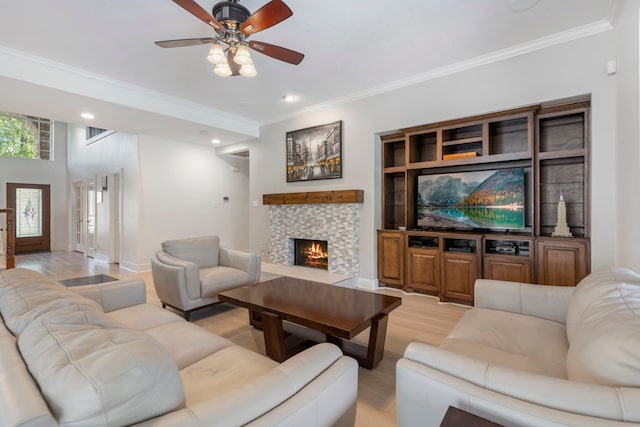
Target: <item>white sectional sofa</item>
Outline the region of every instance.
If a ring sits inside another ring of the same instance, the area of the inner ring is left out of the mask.
[[[438,426],[449,406],[457,407],[505,426],[545,427],[550,426],[608,427],[640,425],[640,275],[628,269],[612,268],[589,275],[575,287],[546,286],[478,279],[475,286],[475,307],[467,312],[439,347],[417,342],[411,343],[397,364],[397,416],[399,426]]]
[[[0,427],[35,426],[120,426],[127,425],[171,427],[200,426],[353,426],[355,418],[358,367],[354,360],[344,356],[336,346],[329,344],[317,345],[280,364],[213,334],[160,307],[145,303],[146,292],[143,280],[127,280],[69,288],[30,270],[14,269],[0,272],[0,409]]]

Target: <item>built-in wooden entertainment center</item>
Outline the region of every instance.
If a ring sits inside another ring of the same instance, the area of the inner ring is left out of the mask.
[[[552,285],[574,285],[590,272],[589,215],[590,211],[589,182],[589,134],[590,102],[581,102],[550,106],[539,105],[409,128],[382,138],[382,229],[378,231],[378,279],[381,285],[438,296],[443,301],[473,303],[473,286],[477,277]],[[477,229],[469,231],[435,228],[418,228],[417,197],[418,176],[445,173],[467,172],[503,168],[523,168],[525,193],[524,214],[524,228],[513,230]],[[572,237],[553,237],[558,218],[558,204],[561,197],[565,201],[567,221]]]

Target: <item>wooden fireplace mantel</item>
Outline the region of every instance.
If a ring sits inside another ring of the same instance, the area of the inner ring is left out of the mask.
[[[274,194],[263,194],[263,205],[269,205],[294,204],[317,204],[340,203],[363,203],[364,197],[364,190],[342,190],[338,191],[327,191],[305,192],[280,193]]]

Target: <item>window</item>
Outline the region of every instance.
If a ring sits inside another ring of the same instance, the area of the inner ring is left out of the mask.
[[[42,189],[34,188],[18,188],[16,191],[16,210],[18,213],[16,216],[16,238],[31,237],[42,236]]]
[[[86,140],[85,145],[89,145],[102,139],[116,132],[114,131],[100,128],[92,127],[86,127]]]
[[[0,113],[0,156],[52,160],[53,134],[53,121],[48,119],[11,113]]]

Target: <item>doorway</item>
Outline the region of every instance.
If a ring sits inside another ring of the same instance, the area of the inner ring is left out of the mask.
[[[96,209],[96,178],[93,177],[86,180],[86,235],[85,233],[86,241],[86,255],[90,257],[95,258],[97,250],[96,249],[96,230],[97,226]]]
[[[74,250],[81,253],[85,253],[85,248],[84,243],[85,239],[84,214],[84,186],[82,182],[73,182],[74,194],[73,216],[72,220],[74,225]]]
[[[73,182],[72,223],[74,228],[72,229],[73,249],[84,254],[89,257],[108,263],[119,263],[120,259],[122,237],[121,216],[122,203],[121,196],[121,171],[108,175],[94,175],[82,181]]]
[[[15,254],[45,251],[50,251],[50,185],[34,184],[7,183],[7,207],[13,209],[15,213]]]

